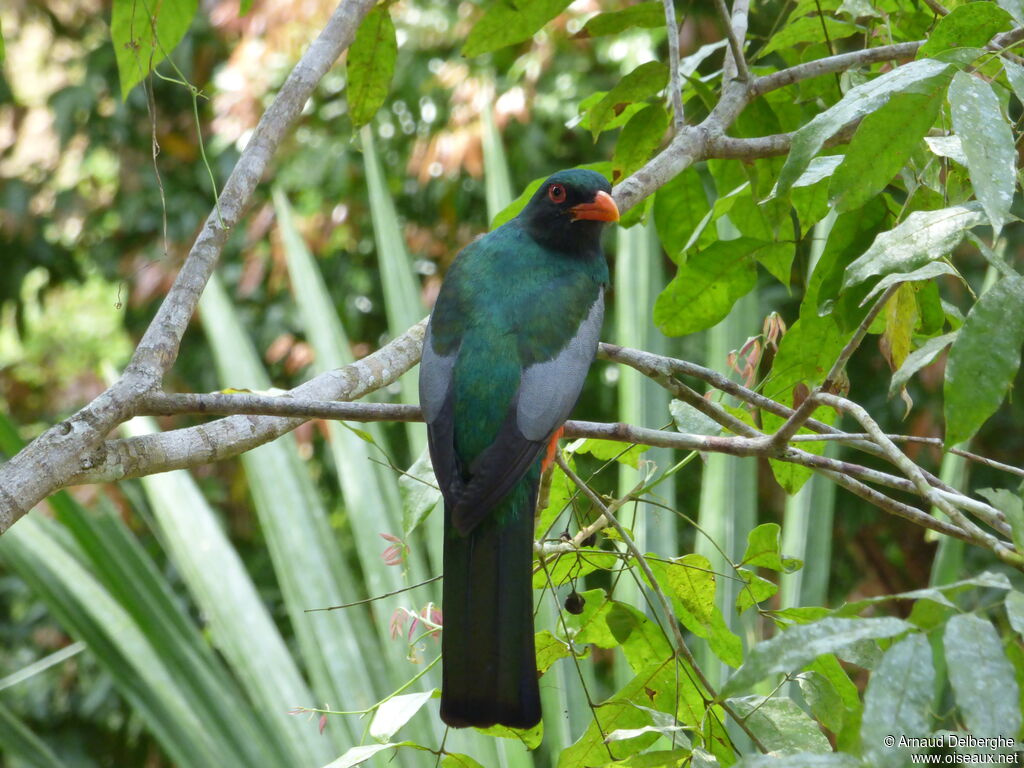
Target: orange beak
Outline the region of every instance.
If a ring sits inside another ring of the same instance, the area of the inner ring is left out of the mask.
[[[576,205],[570,209],[571,221],[584,220],[592,220],[604,222],[617,222],[620,218],[618,209],[612,196],[603,191],[598,191],[593,202]]]

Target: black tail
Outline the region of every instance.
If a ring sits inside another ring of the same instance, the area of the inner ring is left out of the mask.
[[[514,728],[532,728],[541,718],[534,637],[532,579],[533,515],[537,489],[536,480],[525,479],[467,535],[459,534],[449,523],[450,510],[446,504],[444,552],[441,719],[451,727],[488,727],[499,724]]]

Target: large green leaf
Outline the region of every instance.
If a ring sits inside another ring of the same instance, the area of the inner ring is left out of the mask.
[[[843,289],[858,285],[871,277],[899,272],[909,272],[946,255],[956,247],[968,230],[986,221],[986,215],[979,203],[967,203],[938,210],[913,212],[896,227],[877,236],[869,249],[846,268],[843,284]]]
[[[727,695],[746,692],[753,685],[771,675],[796,671],[820,656],[840,650],[860,641],[891,637],[913,628],[909,623],[895,618],[856,619],[826,618],[810,624],[792,626],[782,633],[751,648],[744,663],[729,679],[721,691],[722,695]]]
[[[397,57],[397,43],[394,25],[391,19],[387,4],[381,4],[370,11],[361,24],[348,52],[346,68],[348,78],[347,93],[350,117],[354,127],[360,127],[371,120],[387,97]]]
[[[831,753],[831,746],[817,724],[789,698],[783,697],[766,698],[762,696],[749,696],[727,700],[738,715],[746,720],[747,725],[772,754],[785,755],[808,753]]]
[[[858,209],[884,189],[891,179],[898,174],[933,123],[943,102],[944,80],[936,79],[928,93],[897,93],[879,109],[865,117],[858,128],[843,160],[831,178],[829,193],[836,211],[843,212]]]
[[[472,57],[527,40],[568,6],[569,0],[497,0],[489,4],[483,16],[473,27],[462,50],[462,56]]]
[[[121,96],[125,100],[132,88],[144,78],[171,53],[187,32],[198,7],[198,0],[164,0],[160,2],[141,0],[114,0],[111,15],[111,35],[121,86]]]
[[[633,27],[650,28],[657,28],[665,25],[664,5],[660,2],[654,0],[646,2],[641,2],[623,9],[599,14],[589,19],[576,37],[582,38],[606,35],[617,34]]]
[[[656,300],[654,311],[654,322],[665,334],[673,336],[691,333],[711,327],[726,317],[736,301],[751,291],[756,283],[756,258],[758,253],[777,245],[748,238],[718,241],[702,251],[690,255],[679,267],[676,275]]]
[[[664,63],[652,61],[640,65],[622,78],[589,112],[589,123],[591,132],[595,140],[606,125],[618,112],[622,105],[644,100],[662,90],[668,81],[668,69]]]
[[[947,623],[943,639],[949,678],[962,719],[971,733],[977,737],[1017,736],[1021,726],[1020,692],[1013,668],[1005,654],[998,633],[989,621],[971,613],[952,617]]]
[[[835,135],[843,126],[878,109],[897,93],[927,93],[934,88],[936,80],[946,77],[949,67],[946,63],[928,59],[923,59],[898,67],[867,82],[850,89],[838,103],[816,116],[794,134],[790,152],[778,179],[778,195],[786,194],[828,139]]]
[[[1001,279],[982,295],[971,309],[950,350],[944,387],[944,409],[946,421],[946,445],[953,445],[971,437],[1000,405],[1012,385],[1020,365],[1021,346],[1024,342],[1024,277],[1008,276]]]
[[[983,1],[969,3],[953,8],[948,15],[941,17],[925,43],[918,51],[917,58],[932,58],[956,48],[983,48],[995,34],[1012,26],[1012,16],[992,2]],[[976,57],[969,52],[965,54],[972,59]]]
[[[668,182],[655,193],[653,212],[655,225],[660,242],[665,251],[674,261],[678,260],[691,236],[710,208],[702,180],[697,169],[691,166]]]
[[[613,183],[632,174],[644,164],[661,142],[669,123],[669,116],[663,104],[658,103],[645,106],[630,119],[623,128],[616,145],[613,160]]]
[[[1001,109],[998,98],[989,83],[963,72],[957,72],[949,88],[950,112],[955,132],[961,141],[974,191],[995,231],[996,237],[1008,219],[1016,185],[1016,168],[1017,154],[1012,130]]]
[[[880,768],[897,768],[906,764],[909,754],[914,751],[898,742],[894,745],[885,744],[886,735],[914,737],[926,737],[931,730],[931,714],[935,674],[930,645],[924,636],[914,634],[897,643],[886,652],[878,668],[872,673],[865,696],[861,732],[861,740],[865,756],[873,766]]]

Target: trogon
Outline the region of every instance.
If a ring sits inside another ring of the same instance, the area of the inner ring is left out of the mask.
[[[600,242],[603,226],[619,217],[608,180],[594,171],[573,168],[548,177],[518,216],[467,246],[454,260],[436,300],[425,335],[420,371],[420,399],[428,431],[429,451],[444,503],[442,675],[441,718],[450,726],[530,728],[542,719],[534,645],[532,580],[534,517],[542,465],[580,393],[598,344],[609,272]]]

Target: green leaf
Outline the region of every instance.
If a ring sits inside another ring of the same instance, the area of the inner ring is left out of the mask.
[[[952,265],[945,261],[934,261],[908,273],[889,273],[873,287],[858,304],[863,307],[872,299],[894,284],[914,282],[927,280],[944,275],[953,275],[963,280],[962,276]]]
[[[887,396],[892,397],[902,389],[913,375],[926,366],[933,362],[936,357],[949,345],[953,343],[960,331],[955,331],[927,340],[923,345],[909,354],[901,366],[893,375]]]
[[[529,39],[546,24],[553,19],[569,5],[570,0],[499,0],[489,4],[483,16],[473,27],[462,50],[462,56],[472,57],[525,41]]]
[[[877,111],[866,116],[857,129],[843,160],[831,178],[829,193],[836,211],[840,213],[860,208],[884,189],[903,167],[933,123],[943,102],[944,81],[936,79],[930,93],[897,93]]]
[[[814,753],[831,753],[831,747],[827,739],[813,720],[790,699],[785,697],[767,698],[760,696],[748,696],[728,700],[739,716],[744,718],[751,730],[772,754],[789,755],[807,752]]]
[[[679,400],[672,400],[669,407],[676,429],[682,433],[700,435],[719,435],[725,430],[722,426],[705,414],[689,404]]]
[[[578,116],[576,125],[585,130],[591,130],[590,110],[607,95],[608,91],[595,91],[579,102],[577,109]],[[627,105],[603,125],[601,132],[609,131],[623,126],[638,112],[647,106],[644,102]]]
[[[553,558],[548,558],[544,567],[533,574],[532,585],[534,589],[544,589],[552,585],[560,586],[574,579],[588,574],[598,570],[610,571],[615,569],[619,562],[618,556],[609,552],[578,551],[560,553]]]
[[[998,634],[990,622],[973,614],[963,614],[952,617],[947,623],[943,639],[949,679],[962,718],[971,734],[981,737],[1007,736],[1016,738],[1021,726],[1020,693],[1013,668],[1005,654]]]
[[[679,267],[675,277],[657,298],[654,310],[654,323],[667,335],[678,336],[709,328],[725,318],[736,301],[751,291],[756,283],[756,268],[754,260],[758,251],[775,245],[748,238],[718,241],[702,251],[690,255]]]
[[[441,493],[426,449],[398,480],[403,502],[403,515],[402,528],[404,537],[408,538],[427,517],[441,499]]]
[[[575,37],[582,38],[616,34],[633,27],[648,28],[657,28],[666,25],[663,3],[656,1],[650,2],[641,2],[621,10],[601,13],[589,19]]]
[[[111,35],[121,86],[122,100],[127,99],[128,93],[174,50],[187,31],[197,10],[198,0],[166,0],[153,6],[135,0],[114,0],[111,17]]]
[[[388,742],[395,733],[403,726],[432,698],[440,693],[436,690],[432,690],[394,696],[386,701],[378,707],[370,724],[369,731],[371,737],[381,742]]]
[[[944,389],[946,428],[946,445],[952,445],[970,438],[998,408],[1011,386],[1019,368],[1021,347],[1024,342],[1024,277],[1009,276],[1001,279],[982,295],[972,308],[949,352]]]
[[[901,272],[910,272],[931,261],[943,258],[955,248],[969,229],[985,222],[986,216],[979,203],[969,203],[938,210],[911,212],[902,223],[891,230],[878,235],[868,250],[846,268],[843,284],[843,289],[855,286],[873,276]]]
[[[1016,590],[1012,590],[1007,593],[1005,600],[1005,605],[1009,621],[1011,626],[1018,635],[1024,638],[1024,594]]]
[[[626,105],[643,100],[661,91],[668,82],[668,67],[661,62],[653,61],[640,65],[622,78],[589,112],[590,130],[595,141],[606,124]]]
[[[949,67],[946,63],[925,59],[912,62],[896,68],[865,83],[851,88],[838,103],[818,115],[794,134],[789,155],[779,177],[777,194],[782,195],[786,194],[824,144],[844,126],[850,122],[878,110],[894,93],[921,92],[927,93],[935,86],[935,79],[946,77]]]
[[[625,125],[616,144],[613,165],[612,177],[613,183],[632,174],[643,165],[660,144],[669,123],[669,114],[661,103],[646,105],[632,117]]]
[[[819,656],[842,649],[862,640],[892,637],[914,628],[908,622],[890,617],[864,619],[826,618],[814,623],[792,626],[777,636],[757,644],[750,649],[743,664],[729,679],[720,691],[723,696],[743,692],[770,675],[793,672],[803,667]]]
[[[655,226],[662,246],[671,259],[677,262],[686,245],[710,207],[700,174],[695,167],[691,166],[658,190],[654,197],[653,209]]]
[[[650,751],[629,757],[623,760],[606,763],[602,768],[678,768],[682,765],[686,765],[686,761],[691,755],[691,751],[688,747],[671,750],[660,750]],[[690,763],[696,768],[697,763]]]
[[[1002,59],[1002,63],[1011,87],[1018,100],[1024,103],[1024,67],[1007,59]],[[966,165],[966,160],[961,164]]]
[[[837,735],[842,731],[847,712],[845,705],[829,678],[816,670],[808,670],[797,675],[797,681],[802,695],[814,716],[827,728]]]
[[[0,703],[0,745],[11,764],[24,766],[28,768],[61,768],[67,764],[60,761],[47,745],[21,720],[7,707]],[[2,41],[0,41],[0,54],[2,54]]]
[[[476,729],[479,733],[488,736],[516,740],[522,743],[527,749],[532,750],[537,748],[543,739],[543,722],[541,722],[529,729],[517,729],[501,725],[497,725],[486,728]]]
[[[932,152],[938,156],[948,158],[966,167],[967,163],[967,159],[964,153],[961,141],[959,137],[954,135],[948,136],[928,136],[924,137],[924,141]]]
[[[999,32],[1010,28],[1013,21],[1010,14],[991,2],[973,2],[953,8],[947,15],[940,18],[934,29],[930,33],[927,40],[917,53],[917,59],[934,58],[950,49],[963,48],[982,48]]]
[[[770,38],[768,43],[759,51],[756,58],[760,59],[773,51],[784,50],[800,44],[825,42],[827,30],[828,39],[837,40],[862,32],[863,28],[853,23],[829,17],[805,16],[788,22]]]
[[[359,28],[348,52],[346,67],[348,79],[347,97],[350,117],[354,127],[358,128],[370,121],[384,102],[388,94],[397,56],[397,43],[395,29],[387,5],[377,5],[365,18]]]
[[[441,768],[485,768],[480,763],[470,756],[460,753],[455,753],[447,752],[441,763]]]
[[[733,768],[860,768],[864,765],[860,760],[850,754],[840,753],[827,753],[823,754],[807,753],[800,753],[777,758],[766,755],[758,755],[748,756],[735,763]]]
[[[740,588],[736,598],[736,610],[741,614],[747,609],[775,595],[778,591],[778,586],[772,582],[759,576],[752,571],[742,568],[737,568],[737,574],[744,580],[744,586]]]
[[[1005,489],[982,489],[977,492],[986,498],[991,504],[1004,513],[1011,527],[1013,541],[1018,551],[1024,552],[1024,502],[1019,495]]]
[[[1009,13],[1018,25],[1024,25],[1024,3],[1020,0],[997,0],[998,5]]]
[[[973,188],[997,235],[1008,219],[1016,184],[1016,162],[1017,158],[1012,129],[1003,114],[997,97],[990,84],[964,72],[957,72],[949,88],[950,112],[955,132],[960,138]]]
[[[637,445],[631,445],[617,441],[600,439],[587,439],[575,446],[575,453],[587,453],[602,461],[614,461],[636,469],[639,465],[640,454],[649,450],[649,446]]]
[[[2,23],[0,23],[0,64],[4,63],[5,57],[5,47],[3,37],[2,27]]]
[[[559,659],[573,656],[568,643],[556,637],[548,629],[537,633],[535,637],[536,659],[537,668],[539,673],[544,673]]]
[[[750,531],[747,538],[748,542],[741,564],[751,567],[763,567],[780,572],[791,573],[799,569],[802,565],[801,561],[795,558],[782,556],[780,549],[781,543],[781,527],[775,523],[764,523]]]
[[[931,731],[931,714],[935,675],[931,648],[925,635],[913,634],[893,645],[884,655],[877,669],[872,673],[864,698],[864,710],[861,727],[861,741],[868,764],[881,768],[897,768],[909,763],[908,756],[915,751],[899,744],[899,737],[924,737]],[[886,734],[897,738],[895,745],[890,746],[883,741]]]

